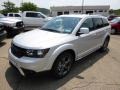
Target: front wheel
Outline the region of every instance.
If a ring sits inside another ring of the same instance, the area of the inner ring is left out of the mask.
[[[65,53],[60,54],[57,58],[53,66],[52,70],[52,74],[57,78],[61,78],[65,76],[70,72],[74,59],[73,55],[72,54],[68,52],[63,52]]]

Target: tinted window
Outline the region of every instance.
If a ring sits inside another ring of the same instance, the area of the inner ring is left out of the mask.
[[[39,13],[34,13],[28,12],[30,13],[26,13],[26,17],[30,17],[39,18],[43,18],[43,16]]]
[[[13,14],[9,14],[10,17],[13,17]]]
[[[103,21],[104,26],[108,26],[109,24],[107,20],[106,19],[102,19]]]
[[[101,18],[93,18],[94,26],[95,29],[99,29],[99,28],[103,27],[103,23]]]
[[[18,14],[15,14],[15,17],[22,17]]]
[[[93,22],[92,18],[88,18],[90,19],[85,20],[81,26],[82,27],[89,28],[90,31],[94,30]]]

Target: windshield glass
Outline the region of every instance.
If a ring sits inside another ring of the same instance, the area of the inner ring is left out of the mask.
[[[120,18],[116,18],[112,20],[111,23],[116,23],[120,22]]]
[[[72,17],[58,17],[54,18],[54,19],[50,21],[42,27],[43,30],[52,31],[53,32],[66,33],[71,33],[74,29],[78,23],[81,19],[82,18]]]
[[[4,18],[5,16],[1,14],[0,13],[0,18]]]

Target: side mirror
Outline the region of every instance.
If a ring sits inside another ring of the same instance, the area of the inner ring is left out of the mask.
[[[81,28],[80,29],[80,33],[83,34],[88,34],[89,32],[89,28],[83,28],[85,27]]]
[[[84,27],[80,28],[81,29],[77,32],[76,36],[78,36],[82,34],[88,34],[89,32],[89,28],[85,28]]]

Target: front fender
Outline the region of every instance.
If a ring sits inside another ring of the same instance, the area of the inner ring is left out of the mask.
[[[74,45],[70,44],[65,44],[63,45],[62,45],[56,48],[52,54],[49,60],[47,68],[50,70],[52,68],[53,64],[58,56],[63,52],[67,50],[73,50],[75,53],[76,55],[76,49],[75,51]]]

